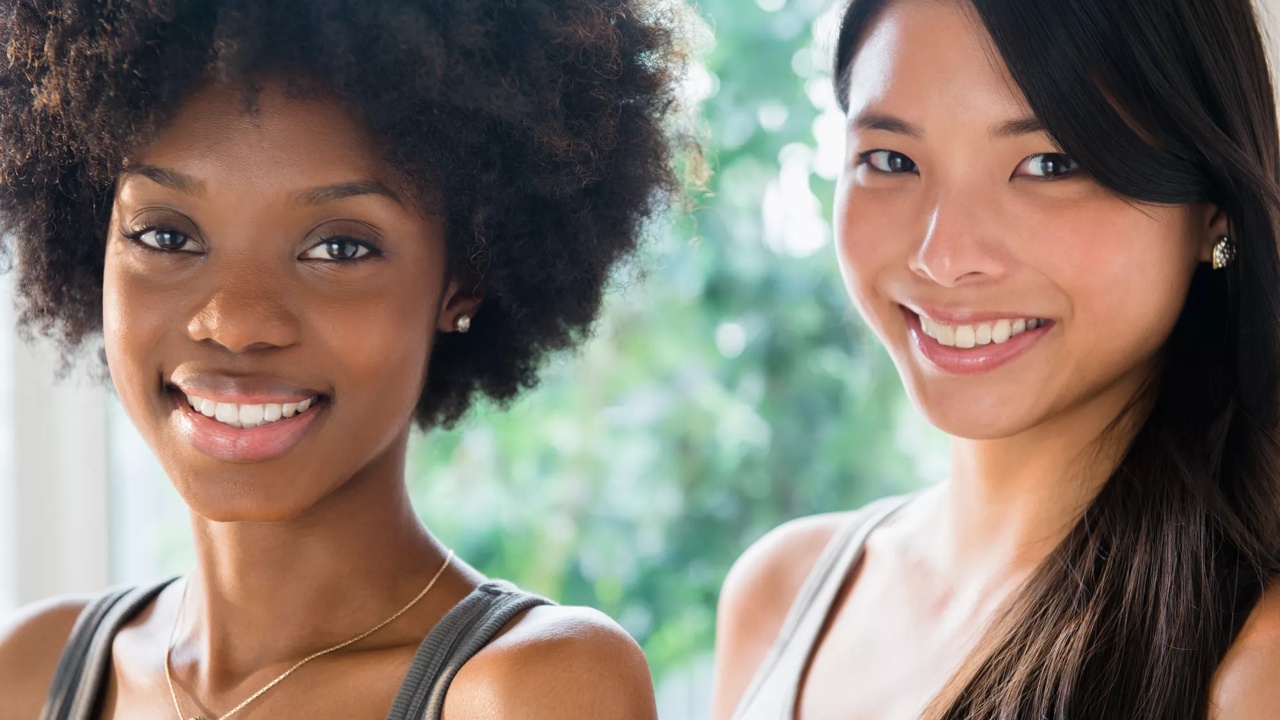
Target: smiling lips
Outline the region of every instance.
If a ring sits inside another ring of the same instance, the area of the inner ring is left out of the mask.
[[[288,453],[300,443],[311,427],[331,404],[328,396],[284,380],[265,376],[237,376],[185,366],[177,368],[166,386],[173,410],[171,420],[178,435],[203,454],[216,460],[239,463],[262,462],[278,458]]]
[[[298,402],[254,404],[241,404],[218,402],[193,395],[187,393],[186,398],[191,408],[205,416],[237,429],[249,429],[287,419],[306,411],[319,399],[314,397]]]
[[[287,454],[301,442],[328,404],[317,399],[308,399],[296,404],[287,403],[239,404],[212,401],[214,416],[205,415],[206,399],[172,392],[175,412],[172,417],[178,434],[201,453],[216,460],[237,463],[256,463],[277,459]],[[284,417],[285,405],[291,405],[292,416]],[[201,402],[200,410],[196,411],[192,399]],[[260,417],[255,426],[255,417]]]
[[[902,310],[917,349],[935,368],[947,374],[968,375],[990,372],[1012,361],[1038,343],[1055,324],[1051,321],[1038,318],[1005,318],[958,324],[943,323],[903,307]]]
[[[1022,333],[1027,330],[1035,330],[1047,321],[1039,319],[1002,319],[992,322],[962,325],[950,325],[934,321],[922,315],[919,318],[923,332],[941,345],[966,349],[993,343],[1001,344]]]

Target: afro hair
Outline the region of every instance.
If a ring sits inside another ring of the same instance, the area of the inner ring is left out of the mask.
[[[678,86],[686,61],[683,6],[634,0],[0,0],[0,38],[6,59],[0,70],[0,235],[17,260],[20,327],[55,338],[67,358],[100,332],[104,250],[115,185],[129,154],[160,132],[184,100],[208,82],[241,87],[248,98],[275,77],[345,105],[366,125],[390,164],[408,178],[424,207],[435,203],[446,218],[448,258],[455,276],[473,279],[484,298],[469,334],[442,334],[436,342],[415,417],[423,427],[456,423],[481,394],[503,403],[537,383],[537,370],[548,353],[570,347],[590,333],[614,269],[636,251],[646,223],[680,192],[679,163],[697,148],[679,122]]]

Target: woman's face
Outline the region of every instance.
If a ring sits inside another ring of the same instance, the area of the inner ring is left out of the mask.
[[[1148,375],[1181,310],[1196,264],[1209,256],[1216,219],[1208,206],[1150,206],[1114,195],[1074,166],[1040,127],[975,14],[966,3],[925,0],[897,0],[870,29],[851,65],[846,162],[839,182],[836,215],[838,253],[846,285],[867,322],[886,345],[914,402],[931,421],[950,434],[977,439],[1009,437],[1078,407],[1104,399],[1122,406]]]
[[[287,98],[277,87],[267,86],[255,115],[247,115],[241,92],[211,86],[190,99],[153,143],[137,152],[118,181],[105,258],[104,327],[108,363],[122,403],[189,505],[199,514],[213,520],[278,520],[294,517],[355,476],[383,467],[398,470],[436,329],[448,329],[470,301],[458,298],[445,275],[444,221],[421,211],[382,161],[360,124],[336,104]]]

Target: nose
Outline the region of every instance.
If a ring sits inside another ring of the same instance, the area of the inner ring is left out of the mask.
[[[978,197],[973,193],[952,192],[939,194],[929,215],[927,227],[914,253],[910,256],[909,265],[913,272],[944,287],[957,287],[996,279],[1006,274],[1011,265],[1008,249],[1001,240],[1002,235],[993,218],[996,213],[990,201]]]
[[[240,353],[286,347],[296,344],[300,340],[301,326],[297,313],[291,308],[289,293],[278,280],[262,272],[237,272],[226,272],[213,280],[211,289],[189,318],[187,325],[188,336],[195,342],[215,345],[234,353]]]

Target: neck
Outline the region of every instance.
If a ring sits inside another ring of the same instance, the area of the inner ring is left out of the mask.
[[[1142,386],[1142,376],[1135,375],[1066,413],[1011,437],[988,440],[955,439],[953,443],[950,481],[940,490],[946,506],[941,540],[948,565],[959,575],[980,579],[983,584],[1001,586],[1027,576],[1064,540],[1120,462],[1138,426],[1123,413]]]
[[[308,654],[351,638],[389,617],[417,595],[443,564],[447,553],[415,516],[404,482],[404,442],[299,517],[280,522],[215,522],[193,515],[197,561],[185,603],[185,618],[175,644],[180,647],[186,639],[201,660],[196,682],[210,689],[232,686],[262,669],[294,662]]]

